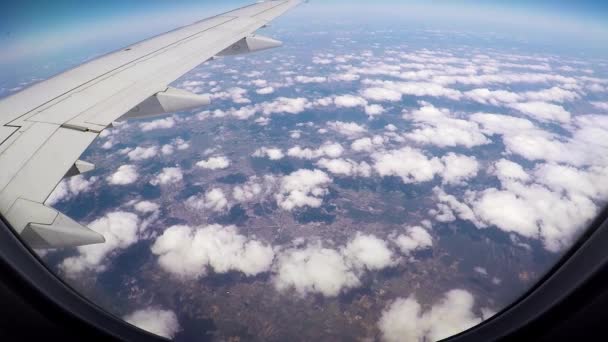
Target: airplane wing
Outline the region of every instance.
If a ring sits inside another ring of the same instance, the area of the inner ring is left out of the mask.
[[[39,83],[0,101],[0,213],[32,248],[52,248],[105,242],[103,237],[43,203],[62,179],[94,169],[94,165],[78,159],[99,134],[113,122],[121,118],[142,117],[162,113],[195,108],[209,103],[209,97],[168,87],[169,84],[200,64],[217,55],[231,55],[256,51],[280,46],[281,42],[254,34],[254,32],[299,3],[298,0],[261,2],[203,20],[138,43],[96,59]]]

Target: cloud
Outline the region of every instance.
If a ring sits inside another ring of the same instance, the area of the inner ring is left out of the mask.
[[[342,95],[340,96],[335,96],[334,101],[335,105],[339,108],[352,108],[360,106],[364,107],[367,105],[367,101],[364,99],[358,96],[350,95]]]
[[[372,105],[365,106],[365,112],[370,118],[374,116],[379,115],[385,112],[385,108],[378,104],[370,104]]]
[[[323,197],[328,193],[327,185],[333,181],[324,171],[318,170],[301,169],[281,178],[279,191],[275,196],[278,205],[285,210],[290,211],[295,208],[308,206],[316,208],[321,206]]]
[[[344,135],[351,138],[356,137],[368,131],[365,127],[354,122],[333,121],[327,123],[328,127],[333,130],[340,134]]]
[[[162,235],[157,238],[151,248],[152,253],[158,256],[158,264],[165,271],[182,278],[191,279],[204,276],[211,270],[216,273],[225,273],[233,271],[240,272],[248,276],[252,276],[268,271],[272,264],[275,254],[272,247],[258,240],[248,238],[240,234],[235,226],[223,226],[215,224],[196,228],[182,225],[172,226],[165,230]]]
[[[428,158],[419,150],[409,147],[404,147],[400,149],[373,153],[372,158],[374,162],[373,168],[382,176],[397,176],[401,178],[405,184],[423,182],[432,180],[436,174],[443,170],[443,165],[438,157]]]
[[[326,169],[333,174],[349,176],[358,175],[365,177],[369,177],[371,174],[371,166],[365,162],[358,163],[350,159],[330,159],[322,158],[315,164],[322,168]]]
[[[429,234],[427,230],[420,226],[407,227],[405,233],[400,235],[394,236],[393,240],[399,248],[402,253],[407,255],[416,250],[425,249],[431,247],[433,244],[431,235]]]
[[[561,106],[545,102],[536,101],[532,102],[516,103],[511,105],[512,108],[516,109],[522,113],[538,120],[543,121],[555,121],[564,123],[568,123],[571,118],[571,114],[567,111]]]
[[[500,179],[501,188],[489,188],[478,191],[468,191],[462,202],[438,189],[436,199],[445,206],[433,214],[438,215],[438,220],[451,221],[458,217],[472,222],[479,228],[494,226],[508,233],[516,233],[527,238],[537,239],[541,241],[546,249],[553,252],[558,252],[571,245],[573,240],[582,227],[595,217],[598,208],[593,199],[605,199],[608,194],[608,189],[604,185],[608,179],[608,173],[606,169],[595,167],[585,171],[570,167],[551,164],[540,164],[532,172],[535,177],[530,177],[522,168],[511,161],[499,160],[490,170]],[[590,184],[602,184],[599,188]]]
[[[374,88],[374,90],[367,95],[376,96],[380,101],[382,92],[381,89],[386,89],[384,95],[392,96],[393,101],[398,101],[395,92],[406,95],[421,97],[425,96],[436,97],[444,97],[453,100],[458,100],[462,97],[462,93],[457,90],[445,87],[440,84],[428,82],[399,82],[391,81],[371,80],[367,79],[362,81],[363,84]]]
[[[380,270],[395,265],[397,261],[392,252],[388,247],[386,242],[372,235],[366,235],[358,232],[353,239],[349,241],[342,251],[342,253],[349,264],[356,270]]]
[[[280,97],[271,102],[264,102],[259,105],[260,111],[265,115],[269,115],[278,113],[282,113],[297,114],[302,112],[311,106],[309,102],[306,98],[292,98]]]
[[[176,123],[176,120],[172,117],[167,117],[169,118],[165,118],[154,120],[149,122],[141,123],[139,126],[141,130],[145,132],[148,131],[160,129],[166,129],[174,127]]]
[[[105,270],[107,266],[107,258],[114,252],[125,249],[138,241],[140,230],[139,225],[140,221],[137,215],[132,213],[119,211],[109,213],[102,217],[91,222],[88,227],[94,231],[104,236],[105,243],[89,245],[77,247],[78,255],[64,259],[59,267],[68,274],[72,274],[89,270],[100,272]]]
[[[248,98],[244,97],[247,95],[247,90],[239,87],[234,87],[222,92],[218,92],[211,94],[212,100],[225,100],[229,99],[233,102],[239,104],[246,104],[252,102]]]
[[[132,161],[138,161],[148,159],[153,157],[157,155],[158,153],[158,148],[157,146],[145,147],[139,147],[139,146],[134,149],[128,152],[127,154],[128,158]]]
[[[269,87],[264,87],[256,90],[256,93],[262,95],[266,95],[274,93],[275,89],[273,87],[267,86]]]
[[[596,108],[602,110],[606,112],[608,112],[608,101],[604,102],[599,102],[595,101],[597,102],[591,102],[592,105]]]
[[[228,201],[225,196],[223,192],[220,188],[213,188],[204,194],[192,196],[186,200],[185,205],[189,208],[195,210],[200,210],[209,209],[215,211],[222,211],[228,207]]]
[[[183,173],[179,167],[169,167],[167,168],[163,168],[161,172],[157,175],[155,177],[150,183],[153,185],[163,185],[175,183],[180,182],[183,178]]]
[[[138,175],[136,167],[132,165],[122,165],[111,175],[107,177],[108,183],[114,185],[126,185],[134,183],[138,179]]]
[[[123,317],[125,321],[151,333],[168,338],[173,338],[180,328],[176,314],[170,310],[166,310],[147,308],[148,309],[138,310],[130,314]]]
[[[312,77],[299,75],[295,77],[294,78],[295,82],[300,83],[308,84],[311,83],[323,83],[328,81],[327,77],[318,76]]]
[[[214,156],[216,157],[211,157],[206,160],[203,160],[196,163],[197,166],[202,168],[214,170],[223,169],[229,168],[230,162],[225,156]]]
[[[249,202],[259,199],[263,198],[271,194],[275,189],[277,180],[275,176],[271,175],[264,175],[263,177],[253,176],[249,178],[247,182],[241,185],[236,185],[233,189],[232,195],[235,200],[242,203]]]
[[[391,303],[383,312],[378,324],[383,340],[388,342],[397,341],[435,341],[443,339],[463,331],[480,323],[483,319],[473,313],[474,297],[468,291],[460,289],[454,289],[445,293],[443,297],[425,312],[414,296],[406,298],[400,298]]]
[[[303,159],[315,159],[320,157],[325,156],[332,158],[336,158],[341,156],[345,149],[338,143],[328,141],[315,150],[308,148],[302,148],[297,145],[291,148],[287,152],[287,156]]]
[[[401,101],[402,93],[395,90],[385,88],[377,87],[365,88],[361,93],[363,97],[369,100],[376,101],[389,101],[394,102]]]
[[[82,193],[89,191],[96,182],[98,178],[94,176],[87,179],[82,175],[78,175],[63,179],[57,186],[49,196],[44,203],[51,206],[59,202],[69,200],[77,196]]]
[[[252,155],[252,156],[261,158],[263,157],[267,157],[271,160],[279,160],[283,158],[284,154],[280,148],[272,148],[262,147],[257,149],[256,149]]]
[[[451,152],[441,158],[441,160],[444,164],[444,168],[441,174],[444,184],[465,184],[463,181],[476,176],[479,168],[479,164],[475,157],[471,157],[457,154]]]
[[[469,148],[490,143],[490,141],[481,131],[477,123],[466,120],[456,118],[446,109],[440,109],[435,107],[431,104],[421,101],[422,107],[410,113],[404,113],[403,118],[407,120],[413,120],[418,128],[403,135],[404,136],[419,143],[435,145],[441,147],[450,147],[462,145]]]
[[[157,211],[160,207],[159,205],[153,202],[144,200],[136,203],[134,205],[135,210],[136,210],[142,213],[149,213]]]
[[[345,289],[357,287],[360,285],[360,281],[353,270],[349,268],[343,255],[338,251],[331,249],[322,247],[319,243],[315,245],[309,245],[303,248],[297,248],[289,249],[281,253],[277,258],[277,262],[274,268],[274,273],[273,282],[276,288],[280,291],[284,291],[292,288],[298,293],[303,296],[309,293],[320,293],[329,297],[335,297]]]

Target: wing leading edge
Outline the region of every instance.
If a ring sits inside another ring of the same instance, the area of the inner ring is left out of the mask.
[[[256,36],[254,32],[299,3],[299,0],[261,2],[197,22],[141,42],[91,61],[25,89],[0,101],[0,213],[17,232],[34,248],[55,248],[105,242],[103,236],[81,225],[63,214],[44,204],[53,190],[64,177],[72,176],[93,169],[94,165],[78,159],[98,135],[113,122],[122,118],[140,117],[193,108],[210,103],[208,97],[168,87],[169,84],[200,64],[217,55],[230,55],[257,51],[280,46],[280,42],[266,37]]]

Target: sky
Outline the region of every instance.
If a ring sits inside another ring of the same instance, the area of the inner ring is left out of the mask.
[[[0,53],[0,62],[14,64],[32,61],[40,62],[37,57],[59,57],[63,53],[73,54],[77,48],[83,54],[93,55],[117,49],[137,41],[252,2],[247,0],[210,1],[192,0],[160,1],[121,1],[117,0],[99,1],[58,0],[53,2],[27,0],[5,4],[0,18],[0,43],[4,47]],[[364,15],[367,20],[384,20],[388,17],[415,25],[448,29],[487,30],[516,33],[525,38],[554,39],[554,33],[571,42],[573,47],[582,46],[596,48],[608,45],[608,3],[601,1],[569,1],[551,0],[529,1],[495,1],[462,0],[429,2],[416,0],[382,0],[373,2],[360,0],[331,0],[310,2],[291,14],[295,18],[317,18],[329,21]]]

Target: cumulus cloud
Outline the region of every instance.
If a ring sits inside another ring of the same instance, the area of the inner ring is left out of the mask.
[[[380,270],[390,266],[395,265],[397,261],[392,252],[385,241],[380,239],[373,235],[368,235],[357,233],[353,239],[343,248],[342,252],[348,264],[349,264],[356,270]]]
[[[252,276],[269,271],[275,256],[273,248],[260,240],[250,239],[240,234],[235,226],[223,226],[215,224],[195,228],[182,225],[172,226],[165,230],[162,235],[157,238],[151,248],[152,253],[158,256],[158,264],[165,271],[182,278],[191,279],[205,276],[211,270],[216,273],[225,273],[233,271],[240,272],[248,276]]]
[[[342,96],[337,96],[334,98],[334,102],[337,107],[346,108],[352,108],[357,107],[359,106],[364,107],[367,105],[367,101],[364,99],[358,96],[350,95],[340,95]]]
[[[490,170],[500,179],[501,188],[489,188],[478,191],[468,191],[464,199],[460,200],[441,191],[437,191],[437,199],[442,205],[436,213],[438,220],[450,221],[458,217],[472,222],[479,228],[494,226],[508,233],[516,233],[527,238],[539,239],[549,251],[557,252],[569,246],[581,228],[594,217],[598,209],[593,199],[605,199],[608,194],[608,189],[604,185],[608,177],[607,169],[594,167],[587,170],[578,170],[571,167],[552,164],[541,164],[528,173],[520,166],[511,161],[499,160]],[[601,184],[598,188],[590,184]]]
[[[149,181],[153,185],[165,185],[179,182],[183,179],[183,175],[182,170],[178,167],[169,167],[167,168],[163,168],[161,172],[155,176],[153,180]]]
[[[324,248],[319,245],[311,245],[300,249],[295,248],[287,250],[279,255],[274,271],[276,275],[273,279],[274,284],[277,289],[283,291],[292,288],[301,295],[305,295],[308,293],[321,293],[326,296],[336,296],[342,291],[347,288],[353,288],[359,286],[360,282],[353,270],[350,269],[346,263],[344,256],[337,251],[332,249]]]
[[[257,149],[256,149],[252,155],[253,156],[263,158],[261,157],[266,157],[271,160],[279,160],[283,158],[284,154],[280,148],[274,148],[262,147]]]
[[[176,123],[176,119],[172,117],[167,117],[169,118],[165,118],[154,120],[149,122],[141,123],[139,126],[141,130],[145,132],[148,131],[160,129],[166,129],[174,127]]]
[[[340,134],[344,135],[348,137],[356,137],[368,131],[365,127],[354,122],[333,121],[327,123],[328,127],[333,130]]]
[[[332,158],[336,158],[341,156],[345,149],[338,143],[327,141],[317,149],[306,148],[302,148],[297,145],[291,148],[287,152],[287,156],[303,159],[315,159],[320,157],[325,156]]]
[[[309,102],[306,98],[292,98],[280,97],[271,102],[265,102],[259,105],[261,112],[265,115],[269,115],[277,113],[282,113],[297,114],[302,112],[311,106]]]
[[[422,107],[410,113],[405,113],[403,117],[408,120],[413,120],[417,129],[407,133],[404,136],[419,143],[426,144],[430,144],[442,147],[464,146],[469,148],[480,145],[488,144],[490,141],[481,131],[477,123],[455,117],[446,109],[440,109],[435,107],[431,104],[421,101]]]
[[[273,87],[269,86],[268,87],[264,87],[256,90],[256,93],[261,95],[265,95],[272,94],[275,90]]]
[[[382,136],[376,135],[371,138],[369,137],[360,138],[355,140],[351,143],[351,149],[357,152],[370,152],[380,147],[384,144],[385,140]]]
[[[150,308],[139,310],[123,317],[125,321],[151,333],[168,338],[173,338],[180,328],[176,314],[170,310],[165,310]]]
[[[450,152],[450,153],[440,158],[444,165],[444,168],[441,174],[444,184],[464,184],[463,181],[476,176],[479,168],[479,164],[475,157],[471,157]]]
[[[104,236],[105,243],[89,245],[77,247],[78,255],[64,259],[60,265],[61,269],[67,273],[72,274],[88,270],[99,271],[104,271],[107,266],[107,258],[112,254],[118,251],[126,248],[137,242],[139,238],[140,229],[139,225],[140,221],[137,215],[132,213],[118,211],[109,213],[102,217],[91,222],[88,227],[94,231]]]
[[[414,251],[427,248],[432,247],[433,244],[431,236],[426,229],[420,226],[407,227],[405,233],[394,236],[393,240],[399,248],[402,253],[407,255]]]
[[[224,169],[228,168],[230,164],[230,160],[224,156],[215,156],[207,159],[208,160],[203,160],[196,163],[197,166],[206,169],[216,170],[220,169]]]
[[[567,111],[561,106],[545,102],[535,101],[533,102],[525,102],[512,104],[511,107],[519,111],[524,114],[541,121],[555,121],[564,123],[568,123],[571,118],[571,114]]]
[[[321,206],[323,198],[328,192],[327,185],[333,181],[325,172],[318,170],[301,169],[281,178],[279,191],[275,196],[277,203],[282,209],[290,211],[295,208],[307,206],[316,208]]]
[[[137,168],[133,165],[121,165],[115,172],[109,176],[107,178],[108,183],[114,185],[126,185],[134,183],[138,178]]]
[[[157,146],[145,147],[139,147],[139,146],[134,149],[128,152],[127,154],[128,158],[132,161],[138,161],[148,159],[153,157],[157,155],[158,153],[158,148]]]
[[[443,165],[438,157],[428,158],[419,150],[409,147],[405,147],[400,149],[373,153],[372,158],[374,162],[373,168],[382,176],[396,176],[401,178],[404,183],[418,183],[432,180],[436,174],[443,170]]]
[[[363,162],[358,163],[350,159],[332,159],[322,158],[315,164],[322,168],[326,169],[333,174],[338,175],[352,176],[357,175],[365,177],[369,177],[371,174],[371,166],[367,163],[363,161]]]
[[[222,211],[228,207],[228,201],[225,196],[223,191],[219,188],[213,188],[204,194],[191,196],[186,200],[185,205],[189,208],[193,210],[200,210],[209,209],[215,211]]]
[[[271,175],[264,175],[263,177],[253,176],[248,179],[244,184],[238,185],[234,187],[232,195],[235,200],[242,203],[249,202],[263,198],[269,195],[273,192],[276,185],[277,180],[275,176]]]
[[[407,298],[400,298],[391,303],[383,312],[378,324],[384,341],[437,341],[461,332],[480,323],[482,319],[473,312],[474,298],[468,291],[460,289],[454,289],[447,292],[440,300],[427,310],[423,311],[422,307],[413,295]]]
[[[144,200],[145,201],[140,201],[134,204],[134,209],[142,213],[149,213],[157,211],[160,207],[159,205],[153,202]]]
[[[86,192],[90,190],[97,180],[97,177],[91,177],[87,179],[82,175],[77,175],[62,180],[53,191],[49,196],[45,202],[45,204],[51,205],[51,206],[59,202],[69,200],[77,196],[82,193]]]
[[[377,87],[365,88],[361,93],[363,97],[369,100],[376,101],[391,101],[393,102],[400,101],[402,97],[402,93],[395,90],[385,88]]]
[[[371,87],[373,87],[371,92],[367,93],[368,96],[376,97],[377,101],[382,100],[382,96],[384,95],[384,100],[389,100],[386,98],[392,96],[392,101],[398,101],[395,93],[399,93],[403,95],[407,95],[420,97],[424,96],[437,97],[443,97],[454,100],[458,100],[462,97],[462,93],[456,89],[447,88],[440,84],[428,82],[400,82],[376,80],[363,80],[362,83]],[[385,89],[384,91],[380,89]]]
[[[294,78],[295,82],[300,83],[308,84],[311,83],[323,83],[328,81],[327,77],[317,76],[312,76],[314,77],[308,76],[299,75],[295,77]]]

